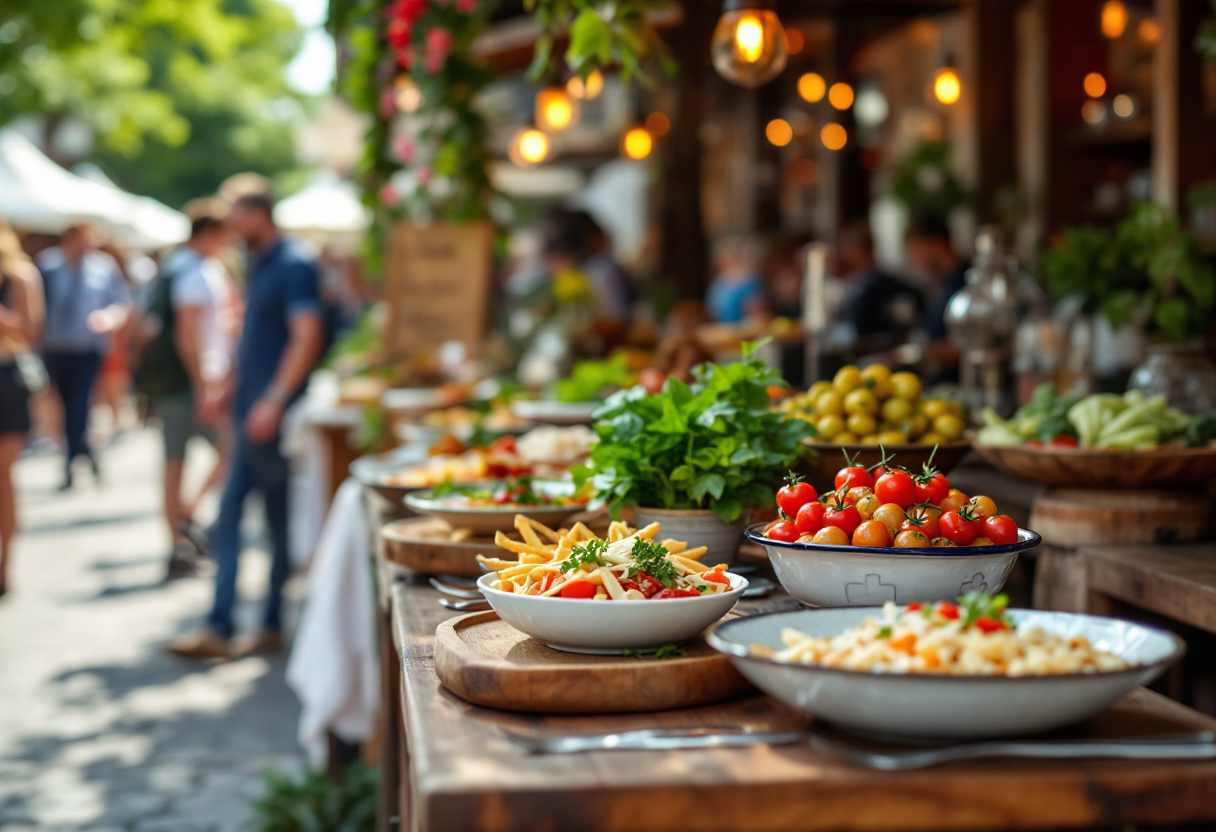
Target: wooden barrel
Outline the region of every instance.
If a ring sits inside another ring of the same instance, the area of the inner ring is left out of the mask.
[[[1132,545],[1194,542],[1208,539],[1212,530],[1210,501],[1205,491],[1116,490],[1050,488],[1043,491],[1035,500],[1031,512],[1030,527],[1041,534],[1048,545],[1067,548],[1097,545]]]

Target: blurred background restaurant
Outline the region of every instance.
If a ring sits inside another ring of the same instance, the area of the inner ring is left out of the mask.
[[[222,12],[247,24],[228,44],[200,37],[173,21],[107,20],[99,5],[67,33],[10,19],[0,32],[0,210],[35,254],[76,219],[98,220],[124,250],[152,254],[186,235],[186,218],[171,207],[217,191],[231,175],[253,169],[275,180],[280,226],[313,242],[352,315],[377,298],[388,304],[346,344],[365,358],[339,367],[393,367],[387,387],[466,355],[487,356],[492,372],[521,367],[524,382],[539,389],[568,373],[575,358],[600,358],[619,345],[654,348],[661,337],[696,327],[710,354],[730,353],[744,338],[775,337],[769,353],[793,383],[806,383],[866,353],[924,369],[935,340],[945,339],[944,310],[985,227],[1020,264],[1012,269],[1021,325],[1005,349],[1008,371],[1078,389],[1121,388],[1152,340],[1190,342],[1211,330],[1153,305],[1188,301],[1187,290],[1156,292],[1147,276],[1112,278],[1111,241],[1146,223],[1160,254],[1205,268],[1216,246],[1216,10],[1207,0],[852,0],[729,2],[725,8],[617,0],[610,15],[575,15],[565,4],[475,1],[332,0],[329,9],[305,2],[312,25],[303,29],[273,2]],[[404,228],[460,226],[489,221],[493,234],[451,238],[483,249],[450,279],[487,285],[469,295],[483,320],[459,331],[464,350],[442,352],[445,328],[420,325],[433,312],[408,275],[418,262]],[[117,24],[155,35],[121,58],[133,72],[64,79],[107,48]],[[297,54],[285,81],[259,71]],[[888,302],[907,288],[925,311]],[[1189,299],[1210,316],[1210,285]],[[383,354],[367,356],[368,333],[377,328]]]

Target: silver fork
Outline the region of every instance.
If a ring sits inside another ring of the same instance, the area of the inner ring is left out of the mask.
[[[475,588],[468,588],[449,584],[437,577],[431,577],[427,580],[431,586],[443,594],[460,599],[482,599],[483,595],[481,591]]]
[[[842,739],[830,738],[813,731],[809,742],[814,749],[858,765],[885,771],[904,771],[924,768],[952,761],[988,757],[1020,757],[1064,759],[1102,757],[1145,759],[1216,759],[1216,733],[1202,731],[1196,732],[1112,739],[1046,740],[1020,740],[958,744],[939,748],[889,751],[866,751]]]

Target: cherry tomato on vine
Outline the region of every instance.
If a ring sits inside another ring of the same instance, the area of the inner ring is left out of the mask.
[[[872,519],[877,520],[883,523],[893,535],[897,534],[901,525],[907,517],[904,511],[900,506],[893,503],[885,503],[878,508],[872,515]]]
[[[989,517],[998,513],[997,507],[994,500],[989,497],[980,495],[970,498],[969,505],[974,512],[982,517]]]
[[[823,527],[824,519],[827,509],[824,504],[816,500],[806,504],[799,509],[795,519],[795,524],[800,534],[813,534]]]
[[[872,518],[874,514],[881,504],[877,497],[872,494],[857,500],[856,507],[863,520],[868,520]]]
[[[929,538],[922,531],[914,529],[907,529],[900,532],[895,538],[894,545],[897,548],[928,548],[930,544]]]
[[[770,539],[788,543],[795,542],[798,538],[800,533],[797,527],[793,522],[782,520],[778,520],[765,529],[765,536]]]
[[[826,526],[814,534],[812,542],[816,544],[839,546],[849,545],[850,541],[849,536],[840,528],[833,526]]]
[[[979,535],[983,528],[983,521],[968,508],[966,506],[944,513],[939,521],[941,534],[957,545],[964,546],[971,544]]]
[[[837,490],[843,487],[847,490],[858,487],[874,488],[874,478],[865,468],[853,465],[842,468],[835,475],[834,485]]]
[[[840,529],[847,537],[851,538],[853,534],[861,523],[861,518],[856,506],[829,506],[824,518],[824,527],[832,527]]]
[[[939,520],[941,512],[931,507],[917,505],[910,508],[907,512],[908,523],[915,526],[917,530],[921,531],[930,539],[939,536]]]
[[[949,491],[949,483],[945,476],[939,473],[934,473],[928,477],[918,477],[916,481],[916,502],[937,504],[946,497]]]
[[[957,544],[945,537],[939,536],[931,540],[932,547],[956,547]]]
[[[1018,530],[1016,522],[1007,515],[996,514],[988,517],[984,520],[984,535],[996,545],[1006,545],[1016,543],[1018,539]]]
[[[888,470],[875,484],[875,494],[882,503],[894,503],[905,510],[916,503],[915,485],[910,474],[901,470]]]
[[[937,503],[944,513],[945,512],[956,510],[966,505],[969,501],[968,497],[962,490],[951,488],[948,493],[947,496]]]
[[[785,486],[778,490],[776,497],[777,506],[790,518],[794,518],[803,505],[816,499],[817,495],[813,487],[809,484],[792,475]]]
[[[867,486],[858,486],[847,490],[846,494],[846,498],[849,503],[855,505],[859,503],[863,498],[873,495],[873,489]]]

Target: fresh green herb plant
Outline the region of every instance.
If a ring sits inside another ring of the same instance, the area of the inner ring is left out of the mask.
[[[600,539],[595,539],[573,547],[570,557],[561,563],[559,569],[563,575],[583,565],[603,566],[607,565],[603,557],[608,547],[608,542]]]
[[[724,523],[738,520],[745,508],[770,505],[785,474],[806,451],[802,440],[811,436],[814,428],[800,420],[789,420],[771,410],[767,386],[782,383],[780,375],[754,356],[757,345],[745,345],[743,360],[733,364],[704,364],[695,368],[693,385],[669,378],[660,394],[649,394],[639,386],[613,394],[595,414],[598,440],[591,453],[589,464],[574,471],[577,486],[590,482],[596,495],[592,507],[607,505],[614,517],[627,505],[671,509],[711,509]]]
[[[254,816],[252,828],[258,832],[302,832],[306,830],[323,830],[335,832],[371,832],[375,827],[379,773],[360,762],[345,768],[340,782],[336,782],[323,771],[309,772],[299,779],[277,770],[267,770],[264,795],[253,804]]]

